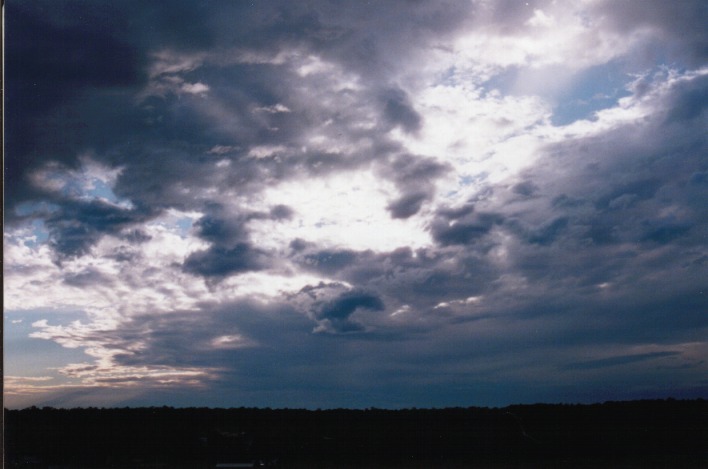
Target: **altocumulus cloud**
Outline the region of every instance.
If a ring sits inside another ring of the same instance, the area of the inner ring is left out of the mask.
[[[705,2],[689,0],[670,7],[662,1],[395,1],[378,4],[311,2],[172,2],[168,5],[63,0],[7,3],[6,18],[5,287],[8,405],[139,405],[382,406],[501,405],[509,403],[706,395],[708,234],[707,45]]]

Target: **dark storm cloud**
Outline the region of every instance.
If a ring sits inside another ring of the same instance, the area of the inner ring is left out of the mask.
[[[292,218],[294,211],[291,207],[281,204],[271,207],[270,213],[270,217],[275,220],[287,220]]]
[[[176,311],[168,315],[148,315],[137,317],[120,328],[128,341],[112,340],[117,348],[125,351],[117,356],[118,364],[126,366],[145,366],[203,367],[213,371],[208,383],[209,387],[201,390],[203,398],[217,398],[214,405],[231,406],[229,399],[236,397],[240,405],[267,405],[287,407],[336,406],[339,399],[354,398],[364,404],[372,398],[371,392],[379,393],[385,389],[373,391],[368,383],[375,373],[368,370],[376,362],[375,355],[381,351],[371,334],[312,334],[312,321],[283,303],[266,305],[245,301],[217,305],[202,305],[199,311]],[[171,389],[169,395],[158,395],[172,403],[181,390]],[[213,341],[221,336],[237,338],[233,343],[220,344]],[[138,351],[128,347],[132,340],[139,340],[143,345]],[[151,389],[149,398],[154,398],[159,390]],[[94,339],[101,340],[106,335],[96,334]],[[342,391],[342,383],[347,383],[348,391]]]
[[[133,34],[139,34],[141,42],[162,46],[178,47],[187,50],[204,48],[215,44],[216,40],[214,32],[210,26],[211,12],[208,2],[174,1],[166,8],[162,5],[131,0],[123,5],[126,9],[138,10],[142,13],[131,18],[128,31]]]
[[[597,10],[619,31],[625,31],[647,27],[657,28],[661,34],[661,39],[664,47],[669,47],[671,55],[685,58],[691,66],[702,65],[708,58],[708,34],[705,27],[705,19],[708,15],[708,5],[700,0],[686,0],[677,5],[667,3],[660,0],[652,0],[641,2],[629,0],[609,1],[605,0],[596,6]]]
[[[247,230],[245,226],[246,220],[242,217],[238,217],[228,218],[228,215],[221,215],[217,216],[211,215],[206,215],[201,218],[194,224],[197,234],[202,238],[213,243],[220,244],[229,244],[247,238]]]
[[[524,181],[514,185],[512,189],[514,193],[527,197],[531,196],[540,189],[531,181]]]
[[[294,260],[305,269],[327,275],[334,279],[356,286],[381,298],[390,313],[405,304],[424,316],[430,315],[436,304],[452,299],[457,300],[495,290],[494,282],[501,274],[488,260],[473,249],[448,248],[444,250],[399,248],[390,252],[376,253],[372,251],[334,250],[318,250],[312,245],[302,245],[300,251],[295,251]],[[329,290],[326,286],[306,288],[302,293],[307,293],[314,298]],[[367,325],[371,328],[383,327],[379,332],[385,332],[388,326],[370,317],[373,321]],[[436,311],[435,317],[440,319],[440,314]]]
[[[503,222],[505,216],[495,213],[472,213],[457,218],[451,219],[447,216],[439,217],[434,220],[431,225],[431,232],[434,238],[441,246],[460,245],[470,244],[478,241],[485,237],[493,228]]]
[[[543,245],[548,245],[554,242],[563,232],[567,226],[569,221],[568,217],[560,217],[536,229],[524,234],[529,243]]]
[[[115,184],[114,192],[120,197],[151,207],[157,212],[172,207],[182,210],[207,209],[213,201],[202,193],[203,189],[220,179],[218,168],[208,159],[201,159],[205,145],[180,145],[179,141],[162,142],[161,140],[146,142],[142,147],[133,142],[114,148],[109,156],[115,159],[115,164],[123,168]],[[239,184],[239,179],[244,187],[248,187],[251,180],[255,178],[258,170],[245,164],[239,175],[223,176],[232,184]],[[154,177],[159,173],[159,178]]]
[[[121,364],[163,363],[173,366],[201,366],[219,370],[209,381],[209,389],[202,390],[219,402],[215,405],[230,406],[229,400],[236,395],[239,405],[258,405],[263,399],[273,406],[289,407],[316,406],[336,406],[337,400],[344,397],[369,399],[364,372],[373,359],[365,350],[371,338],[365,334],[311,334],[312,324],[310,320],[286,307],[258,305],[241,302],[205,309],[199,312],[181,312],[170,318],[145,317],[133,324],[137,329],[153,331],[146,342],[150,345],[136,354],[125,354],[120,357]],[[215,347],[211,345],[215,330],[227,335],[242,335],[252,341],[251,346],[237,347]],[[180,390],[172,390],[164,398],[172,400]],[[347,383],[348,391],[342,391],[342,383]]]
[[[355,316],[362,311],[381,312],[385,310],[385,305],[381,297],[372,290],[361,288],[350,288],[339,282],[333,282],[327,283],[321,282],[317,285],[307,285],[295,294],[289,296],[290,301],[298,303],[305,314],[319,325],[312,332],[324,332],[332,334],[341,334],[366,331],[366,325]]]
[[[681,352],[669,351],[663,352],[656,352],[640,354],[618,356],[589,361],[572,363],[565,366],[567,370],[581,369],[585,370],[590,369],[595,369],[618,366],[650,360],[657,358],[679,355]]]
[[[117,206],[101,201],[77,201],[67,200],[61,204],[59,209],[46,219],[45,223],[49,232],[50,244],[60,257],[70,257],[84,254],[105,234],[119,235],[123,229],[132,227],[153,217],[149,209],[134,208],[130,209]],[[137,242],[142,238],[133,231],[133,235],[127,234],[128,238],[134,237]]]
[[[14,217],[13,207],[26,199],[43,197],[42,190],[28,183],[26,176],[49,161],[59,161],[76,168],[80,153],[93,150],[93,157],[112,167],[123,167],[114,189],[117,195],[158,211],[172,207],[184,210],[199,209],[210,200],[200,190],[214,184],[218,171],[207,163],[227,157],[232,166],[228,174],[221,173],[221,184],[248,194],[264,188],[263,181],[331,172],[367,164],[367,159],[397,151],[385,135],[392,124],[412,132],[420,126],[420,116],[414,111],[405,91],[396,86],[381,91],[379,83],[363,81],[364,89],[347,98],[356,104],[345,110],[319,108],[316,95],[293,93],[292,85],[303,80],[289,64],[255,60],[239,62],[228,49],[235,46],[247,55],[274,57],[285,48],[321,53],[332,62],[361,75],[378,74],[377,67],[390,67],[410,56],[413,32],[421,43],[460,21],[453,11],[424,3],[407,5],[405,16],[397,8],[380,6],[381,15],[371,16],[365,8],[346,7],[352,15],[347,21],[327,2],[301,6],[287,2],[263,6],[223,4],[214,9],[179,1],[165,10],[154,5],[132,4],[120,6],[82,2],[37,3],[27,6],[13,5],[9,12],[11,36],[8,59],[8,108],[14,115],[9,130],[7,166],[10,218]],[[332,135],[344,135],[355,145],[360,138],[373,142],[373,149],[350,157],[315,150],[300,154],[291,149],[301,147],[300,137],[330,117],[336,125]],[[408,188],[390,208],[395,218],[412,216],[432,193],[428,183],[421,193],[411,195]],[[369,44],[378,52],[375,67],[368,56],[365,68],[359,66],[350,52],[368,50],[369,33],[374,32],[397,44],[397,53],[389,57],[376,41]],[[282,143],[289,147],[282,158],[247,159],[249,148]],[[209,91],[199,97],[184,92],[184,86],[204,82]],[[359,122],[373,118],[378,125],[372,130],[355,130]],[[382,18],[400,18],[398,28],[377,26]],[[419,18],[428,18],[422,31],[412,27]],[[329,80],[312,76],[306,79],[315,85],[319,79],[327,89]],[[227,154],[208,153],[218,147],[235,149]],[[289,112],[265,112],[258,109],[276,109],[279,104]]]
[[[382,171],[391,177],[403,187],[413,186],[417,184],[424,186],[431,183],[437,178],[443,175],[452,169],[448,164],[439,162],[432,158],[406,154],[394,158],[390,165]]]
[[[365,309],[373,311],[380,311],[384,310],[384,303],[378,296],[362,291],[349,291],[343,293],[331,300],[321,303],[315,303],[314,308],[315,318],[320,322],[326,322],[326,327],[337,333],[343,333],[362,331],[365,327],[351,317],[359,309]]]
[[[246,242],[241,242],[231,247],[217,246],[213,246],[205,250],[192,253],[186,259],[184,263],[184,270],[190,273],[203,276],[209,278],[222,278],[234,274],[265,269],[265,253]]]
[[[16,2],[8,3],[8,39],[6,60],[8,79],[13,85],[7,97],[10,106],[17,104],[17,111],[28,113],[27,117],[47,109],[80,93],[83,88],[94,86],[107,87],[134,85],[143,77],[139,67],[141,65],[139,52],[115,32],[125,23],[126,19],[119,11],[113,12],[111,7],[99,9],[96,16],[77,2],[65,2],[59,1],[45,4]],[[73,18],[68,24],[57,24],[57,17],[64,14]]]
[[[311,18],[317,18],[318,27],[306,29],[312,48],[361,75],[380,84],[389,80],[392,73],[401,67],[416,63],[417,56],[430,44],[436,44],[453,35],[475,14],[474,8],[464,2],[451,1],[433,2],[428,1],[412,2],[405,0],[396,0],[389,2],[376,4],[337,2],[312,2],[308,4],[294,4],[287,1],[287,11],[307,10]]]
[[[57,122],[49,114],[53,109],[92,88],[115,88],[135,86],[144,80],[142,69],[143,63],[141,52],[120,33],[127,19],[124,13],[105,3],[99,8],[91,8],[89,4],[59,1],[55,2],[9,2],[7,6],[5,69],[6,90],[5,103],[9,118],[5,122],[5,177],[6,203],[10,210],[8,214],[12,218],[12,208],[24,199],[36,195],[26,179],[29,171],[38,167],[50,153],[53,159],[73,163],[77,155],[57,152],[37,144],[44,134],[57,131],[57,143],[69,133],[80,131],[87,125],[80,116],[72,115],[68,121]]]
[[[302,264],[304,267],[313,269],[317,271],[331,275],[352,265],[360,257],[359,253],[352,250],[324,250],[311,254],[305,255]]]
[[[144,315],[135,317],[121,327],[120,334],[124,349],[130,341],[139,340],[145,344],[139,352],[121,354],[118,358],[119,363],[125,365],[149,364],[155,366],[205,366],[217,368],[233,368],[234,358],[244,355],[253,355],[255,349],[280,341],[293,347],[299,338],[310,333],[312,323],[287,305],[275,302],[267,305],[244,300],[220,304],[203,304],[198,311],[174,311],[166,315]],[[218,339],[226,337],[225,341],[219,343]],[[273,321],[280,325],[273,328]]]
[[[425,192],[412,192],[404,195],[389,204],[387,208],[390,211],[393,218],[399,218],[404,219],[416,214],[420,209],[423,203],[430,195]]]
[[[708,171],[700,171],[691,175],[690,183],[698,186],[701,185],[708,185]]]
[[[413,109],[411,102],[404,91],[400,89],[390,89],[381,93],[381,100],[383,104],[384,115],[393,125],[400,126],[405,132],[414,133],[420,129],[422,117]]]
[[[679,224],[668,222],[664,222],[654,223],[648,222],[646,228],[645,232],[641,239],[661,244],[665,244],[675,240],[687,234],[692,226]]]
[[[708,305],[707,301],[700,292],[701,288],[692,272],[672,270],[672,275],[682,286],[666,289],[667,279],[658,280],[638,275],[641,267],[621,259],[601,268],[588,254],[582,273],[578,271],[578,260],[570,259],[573,268],[564,268],[561,261],[547,267],[525,272],[533,280],[534,290],[509,294],[504,300],[505,310],[502,317],[510,323],[538,328],[527,341],[551,344],[560,348],[583,346],[599,351],[610,345],[626,347],[649,344],[662,344],[669,348],[673,344],[683,344],[698,340],[708,324],[702,313]],[[589,278],[595,274],[615,285],[597,285],[597,279]],[[630,278],[621,278],[628,273]]]
[[[414,335],[415,323],[388,335],[366,334],[345,334],[364,342],[352,342],[348,352],[346,343],[320,342],[321,334],[312,334],[311,322],[286,303],[273,302],[268,305],[245,301],[222,304],[204,304],[199,311],[178,311],[163,315],[149,315],[137,317],[117,331],[99,331],[93,340],[109,340],[115,349],[131,350],[130,341],[142,341],[140,351],[119,356],[119,362],[125,365],[210,366],[247,374],[254,373],[270,380],[277,380],[289,375],[287,369],[294,366],[301,372],[305,372],[307,363],[333,360],[333,364],[352,363],[345,371],[353,372],[353,357],[367,367],[382,359],[379,353],[386,350],[388,366],[405,367],[408,359],[416,363],[416,369],[427,362],[436,363],[446,354],[463,357],[481,353],[489,359],[511,353],[548,348],[546,360],[567,370],[592,369],[679,355],[670,344],[699,339],[701,332],[691,326],[707,327],[705,320],[695,322],[706,302],[684,301],[676,304],[673,299],[654,295],[639,303],[624,299],[593,303],[591,296],[580,297],[572,304],[561,298],[551,301],[544,297],[534,299],[519,297],[506,303],[509,311],[475,319],[495,323],[506,330],[505,334],[486,335],[464,322],[453,321],[451,326],[459,329],[457,333],[443,332],[447,346],[426,350],[432,344],[422,338],[436,333],[429,325]],[[311,304],[312,320],[327,321],[330,333],[362,332],[367,325],[356,311],[383,316],[385,304],[379,295],[361,289],[341,291],[341,285],[322,284],[305,288],[302,293],[316,297],[325,292],[340,291]],[[579,345],[586,354],[589,346],[614,347],[647,343],[666,344],[662,352],[618,354],[610,359],[589,360],[576,352],[556,353]],[[300,381],[324,382],[327,376],[315,377],[318,367],[314,365]],[[675,304],[692,313],[673,318],[665,312]],[[652,322],[652,328],[637,329],[636,324],[646,314]],[[213,340],[225,336],[235,337],[233,342],[221,344]],[[578,320],[589,315],[595,318],[592,322]],[[346,360],[339,355],[344,352],[351,355]],[[399,355],[388,355],[400,347]]]
[[[401,196],[389,204],[387,208],[391,214],[392,218],[406,219],[418,213],[425,202],[434,196],[434,184],[436,180],[452,170],[450,166],[428,157],[406,154],[397,155],[378,171],[381,175],[394,181],[398,186]]]
[[[692,88],[680,95],[677,101],[669,112],[667,118],[667,123],[680,123],[684,121],[689,121],[697,118],[704,114],[708,106],[708,88],[705,84],[708,79],[704,78],[699,81],[703,82],[702,86],[696,88]]]
[[[532,199],[516,202],[524,213],[514,213],[505,226],[529,243],[549,246],[562,239],[569,248],[574,245],[598,250],[598,256],[603,257],[602,250],[621,245],[639,250],[656,248],[668,244],[681,258],[689,252],[679,254],[681,247],[698,246],[705,229],[706,206],[697,202],[706,197],[704,185],[690,183],[705,166],[701,155],[708,150],[701,128],[705,126],[706,114],[702,112],[678,112],[688,117],[680,125],[667,117],[686,107],[689,97],[699,96],[706,87],[706,80],[702,77],[676,82],[665,93],[657,94],[656,86],[666,77],[658,76],[648,79],[647,89],[640,93],[655,95],[655,112],[640,125],[627,125],[592,136],[560,143],[546,148],[546,156],[537,167],[527,171],[526,177],[544,189]],[[547,255],[562,256],[561,251],[551,250]],[[547,203],[548,210],[540,210],[538,203]],[[701,108],[700,104],[692,103],[690,109]],[[636,275],[645,274],[637,270]]]
[[[436,206],[435,184],[455,169],[440,162],[446,155],[412,155],[390,136],[395,129],[418,139],[427,120],[398,71],[417,67],[422,55],[451,37],[472,18],[488,33],[502,32],[511,38],[545,2],[485,2],[479,16],[467,2],[391,2],[370,6],[364,2],[172,3],[168,6],[141,2],[116,4],[88,2],[14,3],[8,7],[7,142],[8,207],[29,200],[52,200],[58,207],[29,215],[43,219],[58,259],[84,255],[106,234],[128,242],[111,254],[126,270],[140,255],[139,244],[150,239],[138,226],[171,208],[202,213],[191,231],[209,246],[187,255],[180,269],[214,284],[231,275],[273,269],[278,253],[263,249],[250,231],[254,222],[296,220],[299,207],[284,199],[258,211],[244,208],[264,190],[284,181],[367,168],[394,184],[399,193],[386,206],[393,219],[433,214],[427,228],[435,245],[418,249],[403,246],[387,252],[326,247],[296,239],[290,245],[291,268],[328,278],[327,282],[257,304],[246,301],[201,304],[192,311],[164,311],[123,321],[115,331],[86,331],[85,340],[119,352],[118,365],[218,367],[222,396],[236,389],[257,405],[274,402],[372,402],[429,404],[441,394],[461,396],[454,386],[485,389],[490,396],[506,385],[506,398],[523,399],[535,376],[540,396],[549,396],[549,381],[568,378],[574,371],[613,370],[627,364],[652,366],[655,359],[683,359],[682,346],[703,341],[707,327],[704,288],[708,210],[705,76],[675,81],[667,72],[635,81],[630,98],[652,109],[643,120],[608,124],[608,129],[540,147],[534,164],[510,182],[471,181],[480,191],[461,206]],[[703,7],[691,0],[679,8],[652,2],[650,7],[638,2],[600,3],[598,7],[619,31],[655,26],[695,64],[706,57]],[[106,202],[59,198],[47,188],[31,185],[27,175],[53,161],[68,171],[77,169],[84,152],[111,169],[121,168],[112,192],[136,208],[123,208]],[[83,289],[112,281],[88,267],[64,276],[63,283]],[[659,351],[639,352],[632,348],[659,343]],[[324,138],[329,148],[315,148],[313,138]],[[281,397],[296,388],[300,401]],[[355,397],[336,394],[348,385]],[[379,396],[360,394],[372,388]]]
[[[357,308],[361,308],[379,311],[384,309],[383,302],[376,296],[368,293],[357,291],[350,291],[343,294],[331,301],[319,306],[317,314],[318,318],[337,319],[337,320],[348,319],[351,314],[355,312]]]
[[[660,180],[654,179],[648,179],[646,180],[641,180],[625,183],[617,187],[613,187],[609,188],[609,192],[599,197],[595,202],[596,208],[600,210],[613,209],[621,209],[636,201],[648,200],[654,197],[661,184]]]
[[[698,330],[704,331],[707,323],[700,316],[707,306],[701,283],[704,267],[700,263],[706,232],[706,206],[698,201],[708,197],[705,186],[691,182],[705,165],[702,156],[708,150],[705,137],[699,129],[706,126],[704,114],[696,114],[680,126],[666,119],[666,115],[705,85],[697,78],[687,83],[677,83],[673,89],[656,100],[657,110],[640,125],[622,125],[612,130],[546,147],[540,163],[526,172],[525,177],[544,189],[528,200],[509,195],[512,203],[500,209],[506,219],[497,229],[514,236],[516,242],[507,246],[505,254],[515,267],[504,272],[525,278],[530,283],[499,299],[495,309],[516,320],[540,324],[538,331],[564,327],[563,340],[568,344],[585,344],[594,348],[607,344],[639,345],[664,343],[669,351],[673,345],[698,340]],[[655,358],[670,357],[654,351],[645,354],[629,353],[607,359],[579,360],[563,370],[608,370],[624,364],[642,364]],[[551,332],[545,340],[559,340],[559,336]],[[444,217],[439,213],[438,221],[445,230]],[[646,93],[655,93],[651,82]]]
[[[667,108],[665,120],[663,123],[669,126],[674,125],[686,125],[699,124],[706,121],[706,111],[708,108],[708,77],[704,76],[700,76],[692,80],[675,85],[666,99]]]
[[[276,205],[268,212],[260,212],[228,213],[220,204],[209,204],[207,213],[194,224],[195,233],[201,238],[211,243],[210,247],[205,250],[194,252],[186,258],[183,267],[187,272],[207,278],[216,279],[224,278],[230,275],[265,269],[269,263],[269,255],[263,250],[255,246],[250,239],[250,234],[247,226],[250,221],[255,220],[269,219],[274,221],[289,219],[294,211],[285,205]]]

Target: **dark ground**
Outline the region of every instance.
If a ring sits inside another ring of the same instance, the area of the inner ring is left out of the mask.
[[[220,463],[257,463],[278,468],[443,468],[514,468],[537,467],[562,468],[708,468],[708,401],[670,399],[582,405],[522,405],[503,408],[466,408],[383,410],[378,409],[309,411],[305,410],[175,408],[72,409],[34,408],[5,411],[5,468],[214,468]]]

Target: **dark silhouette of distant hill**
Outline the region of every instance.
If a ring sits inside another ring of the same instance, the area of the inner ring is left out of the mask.
[[[230,409],[186,408],[59,409],[34,407],[21,410],[5,410],[6,468],[128,468],[167,467],[190,468],[236,467],[240,464],[258,464],[287,468],[312,467],[619,467],[708,467],[708,401],[668,399],[581,405],[518,405],[501,408],[318,410],[234,408]]]

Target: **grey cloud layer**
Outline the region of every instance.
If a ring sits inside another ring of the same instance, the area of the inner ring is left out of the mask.
[[[8,4],[6,202],[8,226],[15,227],[37,218],[43,221],[57,262],[84,257],[106,235],[125,240],[126,248],[115,256],[128,266],[136,249],[147,237],[141,226],[172,209],[202,213],[190,232],[208,246],[193,251],[176,268],[217,290],[235,276],[277,270],[293,276],[297,270],[329,280],[284,293],[266,304],[246,300],[121,320],[113,331],[87,331],[81,339],[121,352],[114,358],[120,366],[209,367],[214,389],[239,389],[244,400],[258,403],[258,394],[278,402],[277,388],[288,387],[294,402],[312,406],[320,389],[331,404],[348,401],[343,388],[363,393],[375,402],[449,404],[467,392],[476,392],[498,404],[507,399],[580,397],[572,382],[599,387],[592,373],[608,369],[607,382],[620,383],[621,370],[648,365],[665,366],[656,376],[678,381],[683,393],[705,393],[690,374],[701,368],[693,347],[706,342],[708,298],[703,283],[708,268],[708,80],[704,74],[675,80],[669,71],[646,75],[630,87],[632,103],[644,102],[652,111],[644,118],[543,145],[536,163],[511,179],[496,183],[459,204],[435,203],[442,178],[457,176],[445,154],[413,154],[391,135],[419,138],[427,120],[415,101],[411,71],[428,52],[442,46],[466,28],[484,28],[511,37],[524,27],[534,8],[517,9],[518,2],[404,2],[377,5],[374,11],[357,2],[213,3],[212,7],[172,1],[169,7],[72,1]],[[332,248],[296,238],[279,250],[259,245],[253,226],[266,220],[277,226],[295,218],[300,208],[287,199],[260,211],[248,207],[269,188],[285,182],[368,169],[395,187],[396,195],[384,202],[390,218],[404,222],[423,217],[432,244],[424,248],[399,247],[387,252]],[[670,9],[663,2],[598,2],[593,13],[605,13],[603,26],[630,32],[649,25],[688,69],[706,65],[705,3],[689,1]],[[48,165],[69,172],[80,167],[85,154],[110,168],[122,168],[113,188],[116,197],[131,206],[74,197],[33,176]],[[66,273],[63,283],[81,288],[112,281],[97,270]],[[671,391],[637,371],[637,396]],[[37,201],[52,206],[29,213],[17,209]],[[505,382],[495,402],[494,382]],[[557,377],[558,389],[543,382]]]

